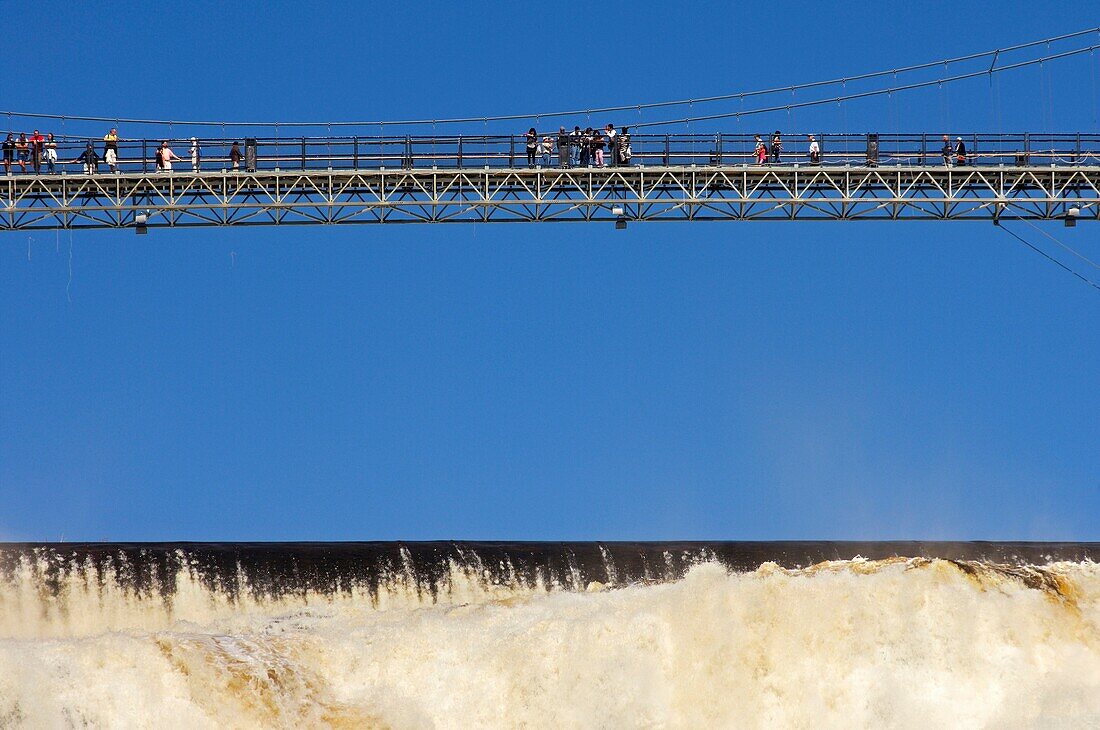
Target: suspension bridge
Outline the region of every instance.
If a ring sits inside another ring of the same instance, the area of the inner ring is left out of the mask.
[[[965,165],[941,153],[941,132],[859,134],[787,129],[781,159],[758,165],[753,134],[723,131],[662,133],[666,129],[749,120],[817,108],[948,85],[1087,55],[1093,75],[1100,30],[1096,28],[980,53],[839,79],[697,99],[493,117],[339,122],[231,122],[87,117],[8,111],[9,129],[49,122],[68,126],[56,138],[56,162],[47,169],[28,170],[16,160],[0,181],[0,230],[133,228],[142,233],[151,227],[266,226],[426,223],[581,222],[681,221],[932,220],[940,221],[1065,220],[1068,224],[1100,218],[1100,135],[1094,132],[950,133],[966,142]],[[630,123],[630,164],[581,167],[558,143],[559,123],[576,116],[641,114],[644,109],[659,116]],[[90,141],[101,151],[103,139],[74,131],[96,122],[149,130],[144,139],[119,139],[116,165],[87,167],[78,157]],[[503,125],[513,131],[529,119],[541,145],[534,159],[528,156],[524,134],[490,132]],[[166,170],[156,160],[163,141],[182,159]],[[813,134],[821,152],[811,160],[807,139]],[[889,86],[865,89],[858,85],[893,79]]]
[[[562,167],[555,152],[546,165],[527,166],[523,138],[312,138],[293,141],[257,140],[247,168],[232,170],[226,140],[201,140],[204,157],[197,171],[178,161],[171,172],[156,170],[149,143],[120,142],[118,171],[97,173],[14,174],[4,177],[0,227],[9,230],[104,228],[331,224],[759,220],[912,220],[1096,219],[1100,210],[1100,135],[1065,135],[1042,138],[972,134],[966,166],[948,166],[924,136],[880,137],[869,155],[866,137],[816,135],[823,147],[820,164],[811,164],[806,153],[786,147],[780,164],[758,165],[751,161],[752,140],[733,136],[637,135],[630,140],[634,153],[630,166]]]

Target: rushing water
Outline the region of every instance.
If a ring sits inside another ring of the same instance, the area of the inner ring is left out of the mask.
[[[1100,545],[945,543],[630,543],[391,543],[322,545],[0,545],[0,728],[105,727],[231,728],[274,727],[422,728],[987,727],[1100,727],[1100,564]]]

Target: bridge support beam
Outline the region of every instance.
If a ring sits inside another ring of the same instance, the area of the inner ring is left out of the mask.
[[[1100,218],[1100,168],[1091,166],[954,168],[912,167],[756,167],[732,166],[575,169],[337,170],[305,171],[129,173],[94,175],[13,175],[0,178],[0,230],[133,228],[140,214],[149,228],[253,225],[518,222],[784,220],[961,220],[1064,219],[1070,207],[1078,209],[1076,220],[1087,221]]]

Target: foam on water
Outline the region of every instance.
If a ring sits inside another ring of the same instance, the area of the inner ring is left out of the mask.
[[[922,558],[830,561],[799,570],[766,563],[755,571],[737,572],[715,561],[697,564],[678,580],[608,589],[591,580],[586,587],[492,582],[460,565],[448,566],[447,589],[427,594],[406,571],[372,590],[306,591],[280,597],[224,592],[182,570],[169,590],[132,590],[112,579],[90,579],[78,570],[44,588],[40,571],[25,564],[9,573],[0,591],[0,727],[176,727],[180,728],[325,727],[427,728],[566,727],[1100,727],[1100,566],[1090,562],[1057,562],[1039,568]]]

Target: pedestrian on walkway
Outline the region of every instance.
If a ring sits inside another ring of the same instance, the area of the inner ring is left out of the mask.
[[[755,141],[755,147],[754,152],[757,165],[765,165],[767,161],[767,147],[760,135],[754,135]]]
[[[83,153],[74,160],[75,163],[83,163],[83,168],[84,174],[90,175],[98,173],[99,157],[94,148],[93,143],[89,140]]]
[[[953,148],[948,135],[944,134],[942,138],[943,143],[941,151],[945,167],[952,167]]]
[[[8,134],[2,145],[3,153],[3,164],[6,176],[11,174],[11,167],[14,159],[15,141],[12,133],[8,133]]]
[[[771,162],[774,164],[780,164],[780,157],[782,150],[782,145],[781,132],[777,129],[772,137],[771,144]]]
[[[111,128],[108,134],[104,135],[104,160],[112,172],[117,172],[118,152],[118,138],[117,129]]]
[[[961,137],[957,137],[954,151],[955,161],[958,166],[963,166],[967,165],[967,152],[966,147]]]
[[[240,167],[240,163],[243,157],[238,141],[234,141],[232,144],[229,156],[231,164],[231,169],[234,171],[239,171]]]
[[[526,135],[526,143],[527,167],[536,167],[536,158],[538,150],[538,136],[535,128],[531,127]]]
[[[606,124],[604,135],[607,141],[609,165],[613,167],[617,165],[619,156],[618,150],[619,140],[619,136],[613,124]]]
[[[169,143],[166,139],[158,150],[160,163],[160,170],[163,172],[172,172],[172,161],[183,161],[169,146]]]
[[[811,165],[816,165],[820,164],[820,148],[818,143],[813,134],[808,136],[809,146],[809,156]]]
[[[560,126],[558,136],[557,143],[559,162],[559,166],[564,169],[570,168],[570,139],[566,131],[564,126]]]
[[[56,165],[58,160],[57,151],[57,146],[53,133],[48,133],[44,143],[44,155],[48,171],[51,175],[56,172]]]
[[[541,155],[541,166],[548,168],[552,165],[553,141],[549,136],[543,136],[540,149]]]
[[[593,148],[595,159],[595,165],[598,169],[604,167],[604,161],[605,157],[604,152],[606,144],[606,139],[599,130],[595,130],[593,136]]]
[[[29,145],[25,133],[20,133],[19,137],[16,143],[17,160],[22,172],[26,173],[26,164],[29,160]]]
[[[36,128],[33,133],[30,139],[30,149],[32,166],[36,175],[41,172],[41,163],[43,154],[44,138]]]
[[[618,151],[619,163],[623,166],[630,166],[632,157],[632,150],[630,140],[629,127],[624,127],[621,133],[618,137]]]

